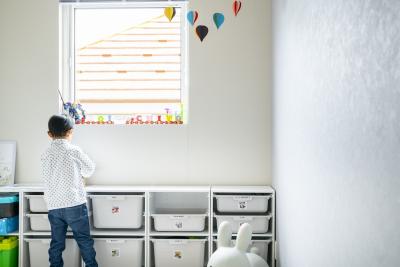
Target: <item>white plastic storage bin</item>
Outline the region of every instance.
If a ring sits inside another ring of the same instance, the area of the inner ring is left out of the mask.
[[[24,239],[28,243],[29,253],[30,267],[42,267],[49,266],[49,261],[48,250],[50,246],[50,239]],[[64,267],[79,267],[81,260],[78,246],[74,239],[66,239],[66,247],[63,254]],[[29,266],[28,263],[24,265]]]
[[[197,239],[152,239],[154,246],[154,255],[155,267],[204,267],[205,250],[205,246],[206,240],[204,239],[201,240]]]
[[[135,229],[141,228],[143,220],[143,203],[144,195],[88,195],[92,199],[93,213],[93,223],[95,228],[112,228]]]
[[[141,267],[144,261],[143,258],[143,239],[125,238],[94,238],[94,247],[96,251],[96,258],[99,266],[110,267]]]
[[[258,250],[258,255],[262,257],[267,263],[268,261],[268,248],[269,244],[273,241],[269,240],[252,240],[252,241],[249,247],[249,252],[251,247],[256,247]]]
[[[40,213],[42,214],[26,214],[26,215],[30,222],[30,227],[32,231],[51,231],[51,228],[50,223],[48,219],[48,214],[46,213],[47,214]]]
[[[264,213],[268,211],[268,206],[269,202],[272,197],[271,195],[216,195],[215,197],[217,201],[217,212],[234,213]]]
[[[262,257],[264,260],[268,262],[268,245],[273,241],[271,240],[252,240],[247,250],[247,252],[250,252],[250,250],[252,247],[256,247],[258,250],[258,255]],[[214,241],[214,252],[217,248],[217,241]],[[232,246],[235,246],[236,242],[236,240],[232,240]]]
[[[176,214],[170,213],[172,214],[152,214],[154,221],[154,229],[157,231],[166,231],[170,232],[174,231],[199,232],[204,231],[207,214]]]
[[[243,223],[247,223],[251,225],[252,229],[252,232],[256,234],[260,234],[267,233],[269,229],[269,224],[271,217],[271,215],[263,215],[245,216],[225,215],[215,215],[217,222],[218,229],[220,225],[223,221],[227,221],[231,223],[232,227],[232,231],[233,233],[237,233],[239,229],[239,228]]]
[[[43,195],[27,195],[25,196],[29,201],[29,210],[32,212],[48,212],[47,206]]]

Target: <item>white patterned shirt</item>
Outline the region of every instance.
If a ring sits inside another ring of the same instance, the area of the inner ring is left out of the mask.
[[[51,142],[50,147],[44,152],[41,158],[42,174],[45,184],[45,188],[44,197],[49,210],[77,206],[86,203],[86,193],[84,187],[83,177],[91,177],[95,169],[95,164],[78,146],[72,145],[67,139],[56,139]]]

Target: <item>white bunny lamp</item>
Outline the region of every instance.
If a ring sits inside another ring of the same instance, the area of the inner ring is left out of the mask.
[[[266,261],[261,257],[258,254],[259,252],[257,248],[256,247],[252,247],[250,250],[250,253],[247,253],[246,255],[249,261],[251,266],[254,267],[268,267],[268,265]]]
[[[228,222],[224,222],[219,226],[218,233],[218,248],[215,252],[211,257],[208,263],[207,267],[268,267],[268,265],[261,257],[254,253],[258,250],[253,247],[250,253],[246,253],[247,249],[251,242],[252,233],[251,226],[246,223],[241,226],[238,232],[237,241],[235,246],[231,248],[231,239],[232,235],[231,224]]]
[[[251,240],[251,226],[248,224],[244,224],[240,227],[237,238],[236,247],[230,247],[231,241],[232,231],[231,226],[229,222],[222,222],[218,230],[218,248],[215,252],[210,258],[207,267],[251,267],[249,260],[247,259],[246,252]]]

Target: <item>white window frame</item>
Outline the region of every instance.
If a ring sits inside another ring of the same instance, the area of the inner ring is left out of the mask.
[[[75,102],[75,35],[74,31],[75,25],[74,17],[76,9],[94,9],[127,8],[176,7],[181,9],[181,37],[181,100],[184,104],[183,109],[184,119],[183,117],[184,124],[188,124],[189,112],[188,114],[189,100],[189,86],[188,79],[189,75],[188,62],[189,43],[188,38],[188,24],[186,18],[188,1],[166,1],[162,2],[144,1],[138,2],[91,3],[60,3],[59,6],[59,77],[59,88],[65,102]],[[60,98],[59,105],[60,112],[62,110],[62,102]]]

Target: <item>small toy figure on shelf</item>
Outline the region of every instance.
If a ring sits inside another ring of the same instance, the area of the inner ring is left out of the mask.
[[[81,104],[77,103],[72,103],[68,102],[63,104],[64,112],[72,117],[75,121],[76,122],[80,122],[85,120],[86,116],[84,109],[83,109]]]
[[[80,123],[84,123],[86,116],[84,109],[83,109],[81,104],[77,102],[72,103],[70,102],[65,102],[60,90],[58,90],[59,95],[61,99],[63,106],[64,113],[68,115],[76,121],[74,122],[78,124]]]

